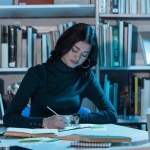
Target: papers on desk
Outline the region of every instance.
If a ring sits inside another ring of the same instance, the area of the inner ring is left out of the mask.
[[[49,138],[42,137],[38,138],[26,138],[19,141],[19,143],[27,143],[40,142],[54,142],[60,140],[59,138]]]
[[[72,126],[68,126],[63,129],[60,129],[59,132],[67,131],[72,130],[74,130],[86,128],[89,128],[93,125],[87,124],[80,124],[78,125]]]
[[[105,125],[101,125],[87,124],[80,124],[76,126],[69,126],[64,128],[66,129],[57,130],[60,132],[72,130],[82,129],[86,128],[95,129],[105,130],[106,128],[106,126]]]

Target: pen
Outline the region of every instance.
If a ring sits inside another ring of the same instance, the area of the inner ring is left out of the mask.
[[[48,109],[54,113],[56,115],[60,115],[58,114],[53,110],[49,107],[47,105],[47,109]]]
[[[49,107],[47,105],[47,109],[48,109],[54,113],[55,115],[59,116],[59,114],[58,114],[53,110]],[[61,122],[63,122],[68,125],[70,121],[61,120]]]

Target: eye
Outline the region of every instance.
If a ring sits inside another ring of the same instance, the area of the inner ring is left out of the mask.
[[[89,54],[82,54],[83,57],[88,57]]]
[[[80,51],[74,47],[72,47],[72,51],[75,52]]]

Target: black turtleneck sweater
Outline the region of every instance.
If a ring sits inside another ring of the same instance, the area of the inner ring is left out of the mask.
[[[96,79],[93,72],[91,70],[84,72],[67,66],[60,60],[55,63],[46,63],[32,67],[28,70],[10,106],[3,119],[5,127],[16,127],[33,128],[37,128],[42,127],[43,118],[48,117],[54,115],[51,111],[47,109],[47,105],[48,106],[61,115],[70,115],[78,112],[81,105],[82,100],[86,97],[90,99],[98,108],[99,112],[95,113],[91,113],[86,115],[81,114],[79,115],[80,119],[80,123],[93,123],[97,124],[106,123],[117,123],[117,114],[109,100],[105,95],[100,85]],[[25,117],[21,115],[22,112],[28,103],[31,97],[31,106],[30,117]]]

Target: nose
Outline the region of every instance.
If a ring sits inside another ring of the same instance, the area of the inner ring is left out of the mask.
[[[77,54],[76,52],[74,56],[76,61],[80,61],[79,60],[81,56],[81,52],[78,51]]]

